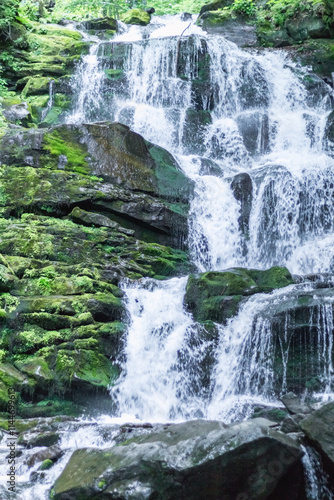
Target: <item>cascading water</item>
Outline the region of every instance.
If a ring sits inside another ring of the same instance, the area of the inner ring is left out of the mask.
[[[330,488],[328,475],[326,473],[323,468],[319,454],[313,449],[309,447],[303,447],[304,455],[303,460],[306,488],[306,496],[307,500],[334,500],[334,495]]]
[[[274,265],[287,265],[292,273],[331,272],[334,260],[333,159],[326,154],[324,135],[326,119],[332,107],[332,90],[319,80],[317,94],[308,92],[306,74],[281,53],[244,51],[221,37],[208,35],[194,25],[169,16],[156,19],[146,28],[132,27],[109,42],[97,42],[79,66],[73,86],[78,98],[68,123],[108,119],[126,124],[152,142],[164,147],[174,154],[183,170],[195,183],[195,192],[189,212],[189,240],[190,254],[199,271],[218,270],[239,266],[266,269]],[[197,325],[183,308],[186,279],[177,279],[162,283],[146,279],[142,284],[124,283],[131,320],[126,346],[123,373],[113,391],[113,397],[118,401],[120,414],[150,420],[182,419],[200,416],[230,420],[248,414],[253,403],[269,404],[275,402],[279,393],[290,389],[289,354],[297,352],[304,360],[309,357],[310,373],[303,373],[302,362],[299,367],[301,380],[317,380],[314,389],[327,394],[332,393],[332,344],[330,332],[332,321],[332,299],[317,294],[310,285],[299,285],[267,295],[258,294],[250,299],[226,326],[215,325],[216,333],[210,337],[203,326]],[[314,295],[308,332],[296,327],[296,319],[285,304],[302,294]],[[248,202],[237,197],[233,187],[240,175],[248,182]],[[290,334],[298,330],[298,339],[298,343]]]

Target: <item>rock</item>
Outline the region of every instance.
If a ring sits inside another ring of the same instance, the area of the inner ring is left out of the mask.
[[[183,130],[184,131],[182,139],[184,145],[184,154],[204,154],[206,149],[205,138],[207,130],[207,126],[212,123],[211,115],[209,111],[199,110],[188,108],[186,114]]]
[[[108,211],[113,219],[116,214],[141,225],[135,235],[140,238],[144,227],[149,227],[161,236],[157,236],[159,242],[184,247],[188,231],[187,222],[188,203],[193,191],[193,183],[183,174],[174,158],[164,149],[147,142],[138,134],[131,132],[129,128],[120,124],[101,123],[79,126],[65,125],[49,130],[10,131],[2,140],[2,151],[0,155],[0,161],[15,168],[6,167],[2,180],[6,194],[12,201],[17,211],[20,205],[38,206],[49,213],[54,211],[58,214],[62,210],[64,215],[68,215],[70,207],[86,201],[86,209],[93,203],[95,213],[99,204],[104,214]],[[21,183],[28,187],[23,197],[17,197]],[[22,163],[31,167],[21,167]]]
[[[291,414],[305,414],[310,413],[313,411],[312,410],[309,406],[302,402],[298,396],[292,392],[288,392],[290,393],[285,394],[281,397],[281,401],[282,401],[284,405]]]
[[[145,26],[149,24],[151,19],[150,15],[147,11],[140,9],[132,9],[121,15],[121,21],[122,21],[127,24]]]
[[[57,444],[61,439],[60,433],[55,432],[47,432],[35,435],[31,435],[30,433],[20,435],[18,443],[24,445],[28,448],[41,447],[51,447]]]
[[[319,409],[315,411],[300,422],[300,426],[306,435],[322,455],[331,468],[331,473],[334,473],[334,432],[333,428],[334,414],[334,402],[326,404]]]
[[[235,198],[240,202],[241,208],[240,212],[240,216],[238,220],[240,230],[246,239],[249,233],[249,222],[252,205],[253,193],[253,186],[251,178],[247,173],[236,174],[231,183],[231,188],[233,192]]]
[[[301,14],[295,18],[287,19],[285,23],[285,28],[288,34],[295,42],[299,42],[303,41],[308,38],[330,38],[330,30],[323,20],[323,19],[314,17],[307,14]]]
[[[38,470],[41,471],[47,470],[51,468],[54,464],[53,460],[47,459],[43,461],[43,462],[40,466]]]
[[[186,37],[182,37],[180,40],[176,71],[178,77],[185,81],[189,81],[191,86],[191,97],[192,103],[196,111],[202,111],[206,112],[213,109],[215,89],[212,86],[210,79],[211,72],[210,63],[210,56],[206,39],[197,35],[191,35]],[[203,124],[208,123],[208,115],[202,112],[201,118],[197,119]],[[192,73],[189,78],[188,70],[189,64],[192,69]],[[189,111],[194,118],[194,111]]]
[[[13,275],[7,267],[1,264],[0,265],[0,292],[7,292],[11,290],[15,285],[17,281],[17,277]]]
[[[323,141],[324,143],[323,145],[331,155],[332,156],[334,156],[334,111],[332,111],[329,115],[327,119]]]
[[[204,13],[205,12],[210,11],[214,11],[229,6],[233,3],[233,0],[217,0],[213,2],[211,2],[202,6],[199,14],[200,18]]]
[[[274,29],[271,28],[267,29],[262,29],[257,31],[257,34],[259,42],[262,45],[270,47],[279,48],[285,47],[293,45],[293,39],[289,35],[286,29]]]
[[[19,123],[22,125],[27,125],[28,121],[28,119],[30,116],[30,112],[28,106],[26,102],[22,102],[22,103],[10,106],[5,109],[4,108],[3,114],[5,117],[9,122]]]
[[[85,29],[90,30],[94,30],[98,31],[107,30],[117,31],[117,21],[114,19],[110,17],[102,17],[104,18],[90,19],[89,21],[85,21],[81,23]]]
[[[287,415],[283,420],[280,429],[281,432],[288,433],[296,433],[301,431],[299,424],[305,417],[305,414],[295,414],[293,415]]]
[[[88,225],[100,227],[107,227],[111,228],[116,229],[120,232],[132,236],[134,233],[134,231],[129,229],[124,228],[118,224],[107,217],[97,213],[93,213],[83,210],[76,206],[68,216],[74,220],[80,221]]]
[[[184,21],[191,21],[192,19],[192,14],[187,12],[185,12],[181,14],[181,20]]]
[[[54,464],[58,459],[62,457],[65,452],[64,452],[59,446],[55,445],[49,447],[34,454],[29,456],[27,460],[27,464],[29,468],[33,467],[36,463],[41,462],[43,462],[47,460],[51,460]]]
[[[152,8],[145,9],[146,12],[151,15],[151,14],[155,13],[155,8],[151,7]]]
[[[300,461],[302,453],[294,441],[283,434],[271,429],[272,422],[264,419],[256,419],[235,425],[227,426],[219,422],[196,421],[166,426],[159,432],[138,436],[110,449],[104,450],[83,449],[75,451],[60,477],[56,480],[52,493],[54,500],[73,500],[79,496],[83,500],[95,497],[126,499],[153,498],[164,500],[181,499],[194,500],[208,498],[208,490],[212,500],[231,500],[242,495],[247,495],[251,498],[282,498],[297,499],[303,483],[303,473]],[[263,477],[268,477],[267,481],[263,483]]]
[[[324,78],[333,85],[332,80],[332,74],[334,71],[334,60],[332,56],[333,53],[334,43],[333,39],[312,39],[303,41],[303,50],[300,50],[300,46],[296,46],[294,51],[291,54],[295,60],[305,66],[311,66],[313,71],[321,77]]]
[[[210,34],[214,34],[219,35],[236,44],[241,47],[252,47],[257,45],[256,26],[244,16],[235,14],[234,12],[232,16],[230,11],[210,9],[212,10],[203,12],[202,16],[198,19],[197,23],[201,25],[204,30]],[[214,2],[212,5],[218,4],[224,2]],[[229,0],[224,3],[228,4]]]
[[[243,138],[244,145],[249,153],[253,154],[263,154],[268,151],[269,145],[269,125],[268,114],[266,113],[255,111],[250,111],[238,115],[236,120],[237,122],[239,132]]]
[[[293,283],[292,277],[286,268],[274,267],[266,271],[249,270],[239,268],[231,269],[221,272],[207,272],[189,276],[186,290],[185,303],[187,307],[193,314],[195,321],[202,321],[211,320],[218,322],[225,322],[227,318],[235,315],[239,307],[242,298],[257,293],[268,293],[276,288],[280,288]]]

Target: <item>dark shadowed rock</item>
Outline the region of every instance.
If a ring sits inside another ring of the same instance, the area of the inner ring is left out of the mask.
[[[210,498],[212,500],[232,500],[241,495],[247,495],[247,498],[277,500],[281,498],[298,499],[302,487],[303,475],[300,463],[302,452],[293,440],[271,428],[272,422],[265,419],[255,419],[237,425],[227,426],[219,422],[205,421],[196,421],[166,426],[159,432],[138,436],[108,450],[84,449],[75,451],[62,474],[56,481],[52,492],[54,500],[73,500],[79,498],[85,500],[92,498],[127,500],[149,499],[154,498],[158,500],[201,500]],[[264,485],[263,477],[269,477]]]
[[[242,173],[235,176],[231,182],[231,186],[234,196],[240,203],[241,207],[240,216],[238,220],[240,230],[245,237],[249,236],[248,235],[249,229],[249,220],[252,206],[253,190],[253,186],[251,178],[248,173]]]
[[[332,473],[334,470],[334,428],[333,424],[334,420],[334,403],[332,402],[321,407],[320,409],[315,411],[299,423],[301,428],[310,440],[326,459],[329,463],[332,469]]]
[[[296,414],[292,415],[287,415],[283,420],[280,429],[281,432],[288,433],[293,433],[300,432],[300,428],[299,423],[305,418],[305,414]]]

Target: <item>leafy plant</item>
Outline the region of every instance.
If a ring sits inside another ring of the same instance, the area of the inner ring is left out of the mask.
[[[232,10],[241,14],[248,15],[246,16],[251,16],[255,14],[256,8],[254,4],[253,0],[234,0],[234,2],[232,6]]]

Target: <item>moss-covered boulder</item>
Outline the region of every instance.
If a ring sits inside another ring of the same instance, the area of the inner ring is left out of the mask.
[[[185,300],[186,307],[193,313],[195,320],[200,321],[205,321],[210,320],[218,322],[224,322],[230,317],[236,314],[242,299],[255,293],[268,293],[278,288],[281,288],[293,283],[291,275],[287,269],[282,267],[274,267],[266,271],[241,269],[231,269],[221,272],[208,272],[197,275],[190,275],[188,279]]]
[[[201,16],[206,12],[211,11],[215,11],[231,5],[233,4],[233,0],[217,0],[206,4],[202,6],[199,15]]]
[[[121,21],[122,21],[127,24],[137,25],[144,26],[148,25],[150,22],[151,18],[150,14],[146,11],[142,9],[133,9],[128,11],[121,16]]]
[[[101,18],[91,19],[88,21],[86,21],[81,24],[83,24],[85,29],[90,30],[98,30],[96,31],[109,30],[116,31],[117,29],[117,22],[114,18],[108,17],[105,17]]]
[[[78,31],[72,30],[65,27],[54,24],[41,24],[31,22],[28,31],[21,25],[25,32],[23,37],[22,34],[16,43],[7,44],[8,57],[4,63],[3,74],[12,85],[17,86],[17,90],[21,90],[23,85],[22,80],[32,78],[37,80],[42,79],[58,78],[72,73],[76,62],[80,60],[82,54],[88,53],[90,44],[89,42],[83,41],[82,36]],[[41,94],[42,89],[35,89]],[[34,91],[32,87],[30,91]]]
[[[124,125],[106,123],[80,126],[64,125],[48,130],[42,130],[10,131],[1,139],[0,161],[8,166],[2,168],[1,190],[3,194],[0,204],[8,209],[11,203],[16,213],[20,206],[25,210],[34,206],[46,212],[68,214],[74,206],[83,203],[94,212],[102,211],[103,215],[110,215],[116,222],[120,222],[119,217],[125,218],[131,226],[127,229],[137,229],[136,236],[140,237],[147,228],[157,234],[156,241],[183,247],[187,236],[187,219],[188,205],[193,189],[193,183],[183,174],[174,158],[164,149],[147,142]]]

